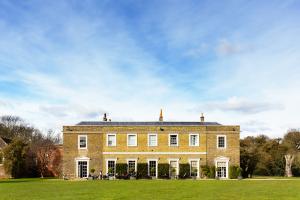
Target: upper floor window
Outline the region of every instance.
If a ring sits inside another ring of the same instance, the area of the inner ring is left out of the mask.
[[[157,134],[148,134],[148,146],[157,146]]]
[[[226,148],[226,136],[224,135],[218,135],[217,138],[217,148]]]
[[[178,146],[178,134],[169,134],[169,146]]]
[[[199,146],[199,134],[190,134],[189,137],[189,146]]]
[[[107,146],[116,146],[116,134],[107,134]]]
[[[128,134],[127,137],[127,146],[137,146],[137,135],[135,134]]]
[[[79,135],[78,138],[78,148],[81,149],[87,149],[87,135]]]

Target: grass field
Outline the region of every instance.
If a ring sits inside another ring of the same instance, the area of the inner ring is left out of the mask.
[[[187,199],[209,199],[213,200],[220,199],[251,199],[255,200],[262,199],[300,199],[300,179],[282,180],[243,180],[239,181],[235,180],[220,181],[216,180],[201,180],[197,181],[189,180],[145,180],[111,181],[66,181],[54,179],[20,179],[16,180],[0,180],[0,200],[9,200],[20,199],[24,200],[43,199],[73,199],[118,199],[122,200],[133,199],[150,200],[163,199],[180,200]]]

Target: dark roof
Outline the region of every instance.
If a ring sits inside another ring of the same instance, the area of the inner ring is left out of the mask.
[[[83,121],[75,125],[83,125],[102,126],[203,126],[218,125],[222,125],[216,122],[120,122],[112,121],[114,122],[104,121]]]

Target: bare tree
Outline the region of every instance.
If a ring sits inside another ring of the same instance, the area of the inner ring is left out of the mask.
[[[54,136],[54,132],[51,130],[49,130],[47,136],[43,140],[42,139],[38,145],[37,152],[37,161],[41,177],[43,178],[46,174],[49,174],[49,166],[50,166],[53,159],[54,154],[57,152],[57,148],[55,144],[57,141],[58,143],[57,137]]]

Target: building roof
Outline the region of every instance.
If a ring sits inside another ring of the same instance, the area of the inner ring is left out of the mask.
[[[203,126],[222,125],[216,122],[169,122],[165,121],[153,122],[120,122],[112,121],[114,122],[108,121],[83,121],[75,125],[84,126],[89,126],[87,125],[94,126]]]

